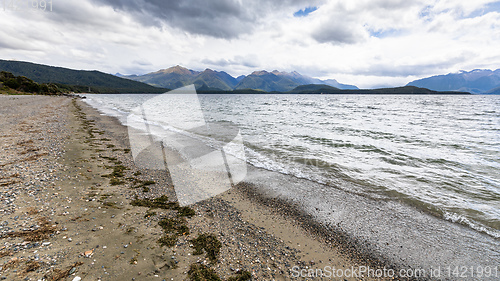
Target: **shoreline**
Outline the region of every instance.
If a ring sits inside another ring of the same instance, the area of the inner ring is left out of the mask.
[[[194,205],[195,216],[186,219],[190,234],[182,235],[173,247],[160,247],[158,240],[164,233],[157,223],[176,214],[170,209],[153,209],[130,205],[134,198],[156,198],[162,195],[175,196],[170,180],[163,171],[147,171],[134,168],[126,136],[127,130],[116,118],[105,116],[81,101],[65,97],[25,96],[1,96],[3,117],[1,165],[2,186],[0,213],[2,217],[0,232],[0,278],[7,280],[72,280],[77,277],[88,280],[187,280],[190,264],[206,265],[226,281],[248,270],[254,280],[291,280],[292,267],[308,268],[329,265],[345,268],[360,265],[328,245],[323,244],[292,222],[271,209],[261,208],[233,189],[218,197]],[[194,255],[190,240],[202,233],[214,234],[222,244],[218,259],[215,263],[204,255]],[[113,186],[108,175],[122,165],[123,177],[117,177]],[[264,216],[278,228],[266,228],[256,223]],[[155,181],[146,188],[132,188],[135,182]],[[258,210],[254,213],[245,213],[245,210]]]
[[[202,264],[213,270],[224,280],[237,276],[237,272],[249,271],[254,280],[293,280],[294,267],[301,269],[320,269],[326,266],[345,269],[359,267],[402,269],[412,267],[411,255],[419,255],[418,248],[431,258],[439,258],[433,251],[447,251],[451,262],[473,260],[478,252],[467,253],[467,241],[461,241],[452,249],[444,249],[451,244],[440,245],[424,236],[429,234],[426,225],[438,219],[427,214],[417,215],[403,210],[398,202],[380,202],[332,189],[326,202],[314,197],[314,189],[326,187],[306,180],[251,167],[246,181],[217,196],[194,205],[195,216],[185,219],[190,234],[180,236],[174,247],[160,247],[157,241],[164,234],[157,222],[176,214],[172,210],[154,209],[130,205],[134,198],[157,198],[162,195],[175,198],[171,180],[166,172],[137,169],[133,163],[128,142],[127,129],[117,118],[104,115],[84,102],[66,97],[14,96],[0,96],[5,102],[0,106],[6,131],[20,127],[19,133],[3,133],[2,144],[5,149],[0,155],[0,169],[2,180],[0,202],[0,278],[37,280],[44,277],[52,278],[58,274],[66,275],[61,280],[72,280],[77,276],[85,280],[188,280],[187,273],[191,264]],[[219,259],[214,263],[203,255],[194,255],[190,240],[202,233],[214,234],[221,243]],[[8,236],[11,232],[27,230],[32,233],[44,227],[49,231],[47,237],[37,242]],[[408,248],[395,249],[405,240],[390,240],[397,238],[413,239],[412,233],[419,233],[418,239],[425,238],[424,244],[415,243]],[[110,184],[109,174],[119,166],[123,166],[123,177],[116,177],[116,185]],[[498,252],[498,241],[485,241],[485,251]],[[445,221],[453,233],[464,231],[465,227]],[[465,229],[469,241],[482,237]],[[425,223],[412,228],[405,227],[405,223],[414,223],[415,220]],[[131,188],[147,181],[155,183],[139,188]],[[381,279],[363,276],[346,280]],[[284,192],[279,187],[286,183],[290,192]],[[389,218],[397,219],[399,223],[387,224]],[[378,235],[381,231],[388,232],[387,236]],[[320,278],[306,278],[306,280],[323,280]],[[18,117],[9,119],[8,113]],[[44,224],[41,218],[46,218],[49,222]],[[34,270],[28,270],[31,265],[36,265]],[[363,229],[371,231],[368,236]],[[315,206],[315,211],[306,206]],[[407,260],[394,260],[403,257]]]
[[[340,240],[341,247],[347,245],[356,249],[355,253],[367,260],[373,259],[374,261],[389,267],[404,270],[409,268],[422,269],[428,272],[437,268],[459,268],[463,267],[476,268],[497,268],[500,263],[500,241],[484,233],[478,232],[466,226],[440,218],[399,201],[389,200],[379,200],[348,192],[337,188],[284,174],[257,169],[261,171],[248,174],[247,180],[258,188],[251,188],[250,193],[258,194],[256,197],[266,204],[276,204],[285,206],[285,211],[293,211],[304,226],[315,225],[325,239]],[[452,281],[456,276],[440,276]],[[321,198],[314,195],[321,189]],[[286,183],[287,189],[280,188]],[[492,276],[491,281],[499,276]],[[480,280],[490,280],[485,277]]]
[[[398,201],[377,200],[320,184],[309,180],[266,170],[247,165],[249,170],[245,181],[229,191],[238,192],[240,197],[253,203],[252,207],[258,209],[266,207],[283,220],[293,222],[294,226],[303,230],[302,235],[314,236],[314,239],[322,241],[322,245],[332,247],[342,256],[356,265],[363,265],[372,268],[390,268],[398,270],[413,269],[423,269],[429,272],[437,267],[442,268],[467,266],[477,268],[492,267],[499,262],[499,241],[489,236],[459,224],[448,221]],[[330,188],[327,200],[314,200],[314,188]],[[232,199],[226,193],[216,196],[216,199]],[[260,224],[267,229],[273,228],[272,224]],[[285,192],[282,185],[287,185],[292,192]],[[336,214],[333,219],[326,215],[329,211]],[[252,208],[247,207],[238,209],[243,213]],[[440,276],[450,280],[457,276]],[[259,217],[263,214],[254,213],[252,217]],[[121,126],[117,118],[112,117]]]
[[[199,232],[222,233],[220,237],[223,245],[232,243],[223,238],[228,233],[220,232],[220,228],[232,228],[236,226],[236,230],[226,229],[233,236],[238,236],[242,240],[246,240],[244,235],[238,235],[242,228],[252,230],[245,236],[253,236],[257,233],[270,235],[266,239],[275,240],[270,243],[280,251],[290,251],[287,258],[283,259],[281,263],[289,266],[280,266],[276,268],[282,275],[270,275],[266,276],[252,275],[257,280],[290,280],[290,270],[295,264],[301,268],[310,268],[314,265],[319,266],[331,265],[340,268],[345,268],[363,266],[382,268],[390,266],[351,247],[354,244],[346,245],[338,245],[343,242],[347,243],[347,239],[341,242],[333,243],[327,241],[324,236],[320,234],[325,229],[321,230],[309,220],[307,225],[295,219],[305,216],[296,212],[292,215],[288,216],[265,203],[266,199],[256,194],[251,194],[248,183],[240,183],[235,187],[210,199],[194,204],[193,208],[199,213],[208,213],[208,216],[196,217],[189,221],[189,227]],[[100,114],[100,118],[104,119],[108,125],[101,128],[113,132],[127,145],[126,128],[116,117],[105,115],[89,105],[85,104],[90,109]],[[224,246],[221,250],[221,257],[228,256],[234,260],[235,250],[228,247],[229,253],[224,253]],[[262,260],[257,253],[253,253],[256,258],[244,267],[252,270],[255,266],[254,260]],[[296,245],[317,245],[316,249],[309,246],[308,252],[304,254],[304,250]],[[223,271],[225,275],[238,270],[235,266],[228,266],[236,270]],[[236,219],[229,224],[227,220],[237,215]],[[164,171],[155,171],[159,178]],[[250,254],[242,252],[242,259]],[[281,225],[277,232],[274,224]],[[171,185],[171,179],[167,177],[166,182]],[[260,217],[266,217],[266,221],[260,221]],[[273,260],[267,259],[267,263],[273,263]],[[358,278],[347,278],[347,280],[355,280]],[[247,241],[252,245],[256,241]],[[363,280],[372,280],[365,276]],[[339,251],[349,249],[346,253]],[[289,206],[282,205],[285,210]],[[218,217],[218,221],[211,221]],[[245,227],[240,226],[242,221]],[[290,236],[289,232],[295,234]]]
[[[278,210],[285,220],[293,221],[311,233],[319,234],[315,238],[331,242],[344,251],[345,255],[373,266],[403,269],[410,268],[424,269],[428,272],[438,267],[471,267],[478,268],[494,266],[499,263],[499,240],[463,225],[449,221],[401,201],[393,200],[379,200],[301,178],[255,167],[247,163],[248,171],[243,190],[237,186],[236,190],[243,192],[246,198],[254,202],[259,207],[265,205],[274,207],[279,206]],[[325,198],[315,200],[315,189],[321,189]],[[224,198],[223,194],[217,198]]]

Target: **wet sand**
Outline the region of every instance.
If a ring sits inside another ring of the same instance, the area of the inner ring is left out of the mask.
[[[127,131],[115,118],[104,116],[80,100],[63,97],[21,96],[0,96],[1,129],[0,177],[0,280],[73,280],[77,277],[86,280],[187,280],[190,264],[203,264],[212,269],[224,280],[238,276],[238,272],[249,271],[253,280],[294,280],[294,269],[316,269],[328,266],[342,269],[361,266],[385,266],[380,260],[360,252],[345,239],[329,239],[321,233],[322,225],[316,225],[306,216],[278,201],[261,200],[251,184],[241,184],[219,196],[193,205],[195,215],[185,221],[190,231],[182,233],[173,247],[160,246],[157,240],[165,234],[158,222],[166,218],[175,218],[176,212],[169,209],[153,209],[131,205],[132,200],[146,198],[153,199],[166,194],[173,201],[176,195],[167,172],[138,169],[133,163],[128,144]],[[191,240],[204,233],[214,235],[222,244],[217,261],[212,261],[205,255],[195,255]],[[321,278],[299,278],[299,280],[321,280]],[[364,276],[346,280],[371,279]],[[133,189],[145,181],[150,183]]]

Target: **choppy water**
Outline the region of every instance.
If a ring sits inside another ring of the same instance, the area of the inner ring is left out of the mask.
[[[229,121],[239,126],[244,140],[247,160],[251,165],[311,180],[370,197],[401,201],[451,221],[459,223],[499,239],[500,237],[500,96],[408,96],[332,95],[199,95],[206,120],[214,123]],[[155,95],[87,95],[87,102],[108,114],[124,118],[130,110]]]

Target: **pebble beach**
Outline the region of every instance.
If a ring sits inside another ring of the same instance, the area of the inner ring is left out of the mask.
[[[180,208],[163,208],[145,204],[164,197],[163,206],[175,206],[175,194],[168,172],[137,169],[133,163],[127,136],[127,129],[112,117],[104,116],[77,98],[36,96],[0,96],[1,141],[0,165],[0,280],[189,280],[194,278],[190,270],[196,265],[216,273],[221,280],[282,280],[322,280],[322,278],[296,278],[294,268],[307,269],[328,266],[336,268],[350,268],[354,266],[384,266],[380,262],[358,252],[343,239],[331,239],[304,217],[277,201],[261,200],[254,186],[243,183],[218,196],[189,207],[195,212],[182,217]],[[193,239],[205,235],[213,236],[221,243],[215,259],[210,257],[208,248],[200,252],[195,251]],[[179,222],[180,226],[172,226],[176,239],[168,247],[158,242],[163,237],[173,237],[161,224],[167,220]],[[366,275],[346,280],[369,279]]]

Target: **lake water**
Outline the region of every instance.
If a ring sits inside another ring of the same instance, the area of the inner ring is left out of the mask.
[[[246,159],[253,166],[299,177],[372,198],[401,201],[447,220],[461,224],[496,238],[500,237],[500,96],[484,96],[350,95],[198,95],[206,121],[215,123],[229,121],[238,126],[244,140]],[[87,102],[110,115],[118,116],[124,122],[128,113],[135,107],[157,95],[135,94],[116,95],[87,95]]]

